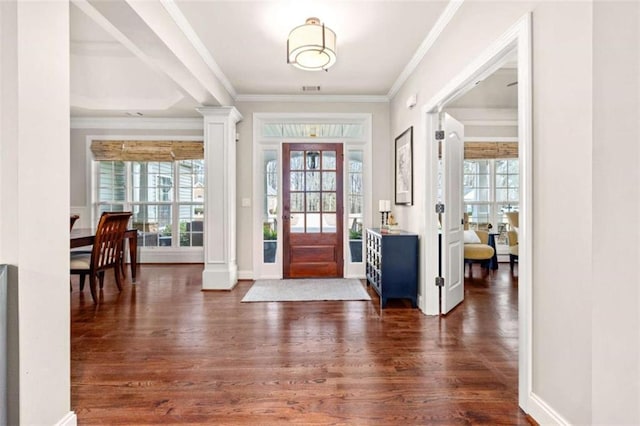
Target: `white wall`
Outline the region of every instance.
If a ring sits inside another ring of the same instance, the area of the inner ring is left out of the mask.
[[[373,180],[372,209],[377,213],[377,199],[392,199],[391,184],[387,178],[391,172],[391,164],[387,161],[391,154],[391,140],[389,130],[389,103],[314,103],[284,102],[239,102],[235,105],[244,118],[236,127],[240,137],[238,142],[237,151],[237,237],[238,270],[240,274],[244,275],[252,270],[253,266],[252,252],[253,222],[253,208],[240,206],[242,198],[252,198],[253,171],[252,167],[253,151],[253,113],[372,113],[372,141]]]
[[[638,269],[640,262],[640,250],[638,244],[640,240],[640,174],[638,166],[640,159],[640,4],[636,2],[594,3],[594,41],[593,98],[594,112],[593,135],[593,306],[592,313],[593,335],[593,411],[592,420],[594,424],[640,424],[640,273]]]
[[[69,160],[69,5],[65,2],[1,2],[0,7],[2,42],[0,53],[1,86],[0,171],[0,235],[0,263],[9,263],[11,270],[9,276],[13,303],[10,322],[12,328],[9,378],[10,384],[8,407],[10,424],[55,424],[61,421],[76,422],[70,410],[69,266],[68,254]]]
[[[421,102],[425,102],[527,12],[532,12],[533,34],[533,265],[533,392],[554,411],[572,424],[589,424],[592,419],[592,376],[609,366],[592,365],[592,309],[594,280],[589,266],[594,258],[592,248],[592,171],[593,167],[592,100],[592,2],[465,2],[417,69],[391,102],[391,134],[398,134],[410,125],[421,124],[420,105],[409,112],[403,102],[410,93],[417,93]],[[410,224],[410,229],[420,231],[424,196],[418,192],[416,206],[401,211],[400,220]],[[414,158],[424,159],[424,131],[418,126]],[[421,181],[420,165],[416,165],[416,181]]]

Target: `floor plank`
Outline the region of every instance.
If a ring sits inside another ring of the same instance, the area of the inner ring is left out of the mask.
[[[75,280],[71,294],[71,401],[80,425],[97,424],[319,424],[379,425],[412,424],[529,424],[517,405],[517,281],[510,276],[508,265],[503,264],[483,280],[480,269],[474,270],[474,279],[466,279],[466,301],[444,318],[426,317],[404,300],[393,300],[381,311],[376,293],[368,289],[373,301],[240,303],[252,282],[240,282],[233,291],[201,291],[201,265],[142,265],[136,286],[127,281],[119,294],[111,277],[107,276],[100,305],[94,305],[88,290],[79,293]]]

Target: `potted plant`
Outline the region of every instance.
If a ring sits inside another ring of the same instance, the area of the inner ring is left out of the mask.
[[[274,263],[276,254],[277,244],[277,229],[272,228],[269,224],[264,224],[263,229],[263,263]]]
[[[357,229],[350,229],[349,234],[349,245],[351,254],[351,258],[352,262],[362,262],[362,230],[359,226]]]

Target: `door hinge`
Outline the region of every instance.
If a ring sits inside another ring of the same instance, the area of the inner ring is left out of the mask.
[[[436,130],[435,133],[435,139],[439,141],[444,140],[445,138],[445,134],[444,130]]]
[[[438,287],[444,287],[445,281],[443,277],[438,277],[440,276],[436,277],[435,278],[435,285]]]
[[[435,212],[439,214],[443,214],[445,211],[445,205],[442,203],[437,203],[435,206]]]

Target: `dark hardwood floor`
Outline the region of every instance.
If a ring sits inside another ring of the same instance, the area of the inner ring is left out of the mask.
[[[478,265],[474,266],[474,279],[466,279],[466,301],[445,318],[424,316],[405,301],[391,301],[381,313],[376,294],[370,288],[371,302],[320,302],[240,303],[252,282],[240,282],[233,291],[201,292],[201,265],[141,265],[137,286],[127,280],[120,294],[108,273],[100,305],[95,306],[87,289],[80,294],[75,276],[71,296],[71,403],[80,424],[225,424],[278,425],[287,423],[329,425],[528,424],[526,416],[517,406],[517,284],[510,276],[508,264],[500,264],[500,269],[483,279]]]

